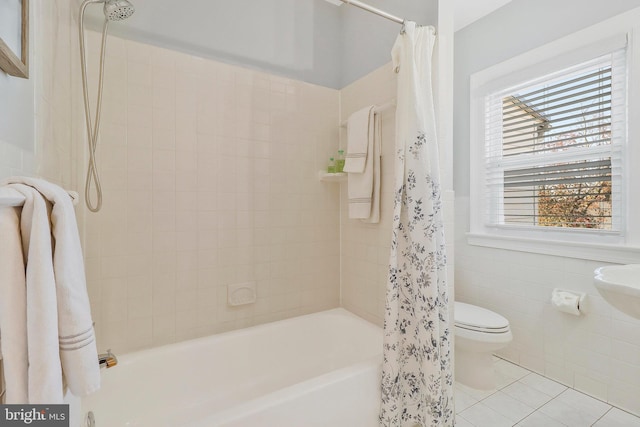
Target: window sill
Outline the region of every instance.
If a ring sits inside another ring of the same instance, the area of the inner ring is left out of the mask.
[[[506,236],[501,236],[478,233],[467,233],[467,241],[469,245],[501,249],[580,259],[623,264],[640,263],[640,247],[618,245],[570,242],[554,240],[547,240]]]

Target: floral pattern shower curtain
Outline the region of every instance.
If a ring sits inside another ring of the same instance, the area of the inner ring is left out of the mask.
[[[392,239],[384,324],[384,350],[380,425],[387,427],[454,426],[453,385],[451,335],[449,324],[445,249],[435,116],[431,83],[432,75],[432,54],[435,41],[434,27],[417,27],[415,23],[407,22],[403,33],[398,36],[392,51],[393,62],[398,74],[398,89],[396,119],[395,198]]]

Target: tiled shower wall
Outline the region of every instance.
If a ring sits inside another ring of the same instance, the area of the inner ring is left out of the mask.
[[[347,309],[379,325],[382,324],[391,234],[393,205],[393,168],[395,109],[391,108],[381,113],[382,142],[381,173],[381,208],[379,224],[368,224],[348,218],[347,183],[341,185],[341,225],[342,305]],[[395,99],[396,85],[395,75],[390,64],[384,66],[342,89],[341,94],[341,120],[346,121],[351,114],[366,106],[387,104]],[[341,145],[346,149],[347,134],[346,127],[341,127]]]
[[[381,113],[382,124],[381,195],[381,218],[379,224],[367,224],[360,221],[348,218],[347,185],[341,184],[341,299],[343,307],[379,325],[383,322],[386,289],[392,226],[393,202],[395,126],[395,107],[386,110]],[[341,120],[345,122],[352,113],[369,105],[381,105],[396,101],[396,75],[390,62],[341,90]],[[445,231],[447,242],[447,256],[449,265],[453,267],[453,193],[446,190],[443,194]],[[346,127],[341,127],[341,146],[346,147]],[[453,290],[453,268],[449,268],[447,273],[449,280],[449,287]]]
[[[456,299],[492,309],[509,319],[513,334],[513,342],[498,354],[507,359],[536,372],[624,409],[640,415],[640,322],[614,309],[600,297],[593,284],[594,269],[607,263],[539,254],[471,246],[466,243],[469,220],[469,198],[456,197]],[[557,311],[550,305],[551,293],[555,287],[587,293],[587,313],[578,317]]]
[[[90,295],[100,349],[113,348],[121,353],[339,306],[339,188],[318,180],[318,171],[326,166],[326,159],[338,149],[338,91],[203,59],[172,51],[112,37],[109,41],[99,159],[104,191],[104,207],[98,214],[87,214],[85,243]],[[256,282],[257,303],[233,308],[227,305],[227,284]],[[97,34],[91,33],[90,49],[97,53]]]

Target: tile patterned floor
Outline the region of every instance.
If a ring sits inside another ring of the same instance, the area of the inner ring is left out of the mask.
[[[518,366],[498,358],[494,360],[497,389],[492,391],[479,391],[457,383],[455,392],[456,406],[456,427],[463,427],[566,427],[640,427],[640,418]]]

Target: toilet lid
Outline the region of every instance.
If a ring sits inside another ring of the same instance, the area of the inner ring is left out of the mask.
[[[460,328],[489,333],[503,333],[509,331],[509,323],[507,319],[500,315],[492,311],[473,305],[460,302],[455,302],[454,314],[455,318],[455,325]]]

